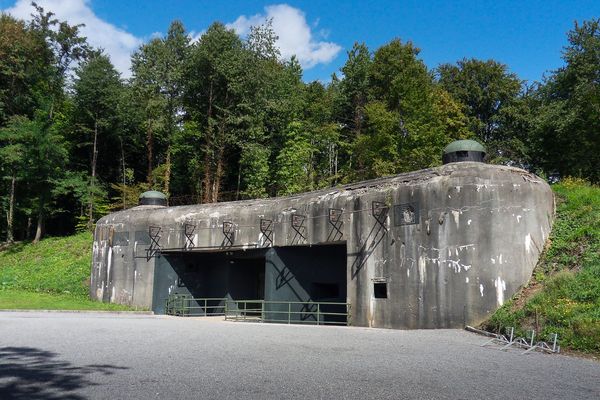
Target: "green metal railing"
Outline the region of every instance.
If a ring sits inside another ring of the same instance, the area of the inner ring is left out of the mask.
[[[221,316],[225,315],[226,303],[227,298],[194,298],[188,295],[177,295],[171,295],[167,298],[165,306],[165,314],[179,316]]]
[[[225,320],[236,321],[300,324],[327,325],[351,325],[351,304],[339,302],[287,301],[243,300],[235,300],[224,298],[194,298],[188,295],[170,295],[166,302],[165,313],[169,315],[184,316],[205,316],[209,315],[224,316]]]
[[[287,301],[245,300],[227,300],[226,305],[225,320],[240,321],[255,321],[276,323],[299,324],[328,325],[351,325],[351,304],[339,302]]]

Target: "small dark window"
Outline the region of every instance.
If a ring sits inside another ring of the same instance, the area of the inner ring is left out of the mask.
[[[468,151],[457,151],[456,154],[459,159],[469,158],[468,157]]]
[[[339,297],[339,288],[337,284],[327,283],[321,283],[313,282],[312,287],[312,296],[313,300],[331,299],[335,299]]]
[[[377,298],[387,298],[387,283],[383,282],[384,283],[374,283],[374,297]]]

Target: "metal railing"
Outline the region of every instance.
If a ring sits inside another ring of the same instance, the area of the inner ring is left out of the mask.
[[[166,315],[185,316],[224,316],[225,320],[236,321],[296,324],[329,325],[351,325],[351,304],[342,302],[284,301],[250,300],[234,300],[226,298],[194,298],[188,295],[170,295],[166,301],[165,311]]]
[[[225,320],[240,321],[255,321],[274,323],[301,324],[326,325],[351,325],[351,304],[339,302],[287,301],[247,300],[228,300],[226,303]]]
[[[180,316],[224,316],[226,308],[226,298],[194,298],[188,295],[178,294],[174,295],[171,295],[167,298],[165,306],[165,314],[169,315]]]

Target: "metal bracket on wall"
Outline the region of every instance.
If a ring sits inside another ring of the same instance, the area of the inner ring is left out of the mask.
[[[194,248],[195,244],[193,240],[194,238],[194,234],[196,229],[196,225],[194,224],[185,223],[184,226],[184,234],[186,239],[185,242],[184,246],[184,250],[189,250]]]
[[[146,251],[146,260],[148,261],[152,258],[160,255],[161,248],[159,243],[160,237],[161,227],[155,226],[150,225],[148,229],[148,233],[151,240],[150,247]]]
[[[341,229],[343,222],[342,218],[343,210],[339,209],[329,208],[328,213],[328,221],[331,226],[327,241],[339,241],[343,237],[343,233]]]
[[[389,207],[383,202],[373,201],[372,204],[372,215],[380,226],[387,232],[386,223],[387,216],[389,211]]]
[[[269,219],[260,219],[260,231],[263,235],[262,247],[269,247],[273,246],[273,232],[272,228],[273,224],[273,221]]]
[[[232,222],[228,221],[224,221],[223,224],[222,229],[224,237],[222,244],[222,247],[229,247],[233,246],[235,237],[234,225]]]
[[[295,233],[292,239],[292,244],[299,244],[307,242],[306,233],[306,228],[304,225],[306,219],[306,215],[295,214],[291,214],[291,225]]]

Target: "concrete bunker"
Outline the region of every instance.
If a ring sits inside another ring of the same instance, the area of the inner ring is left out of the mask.
[[[452,156],[444,166],[286,197],[173,207],[164,206],[162,199],[149,201],[137,207],[108,215],[97,222],[94,239],[90,294],[93,299],[145,307],[159,313],[164,312],[165,299],[174,294],[203,298],[292,302],[339,301],[351,305],[351,325],[396,328],[449,328],[478,323],[500,306],[528,281],[551,229],[554,211],[553,193],[545,181],[521,169],[470,161],[484,157],[485,149],[473,143],[458,144],[445,149]],[[306,308],[297,318],[314,318],[314,310]],[[278,305],[266,306],[261,312],[276,314]]]

